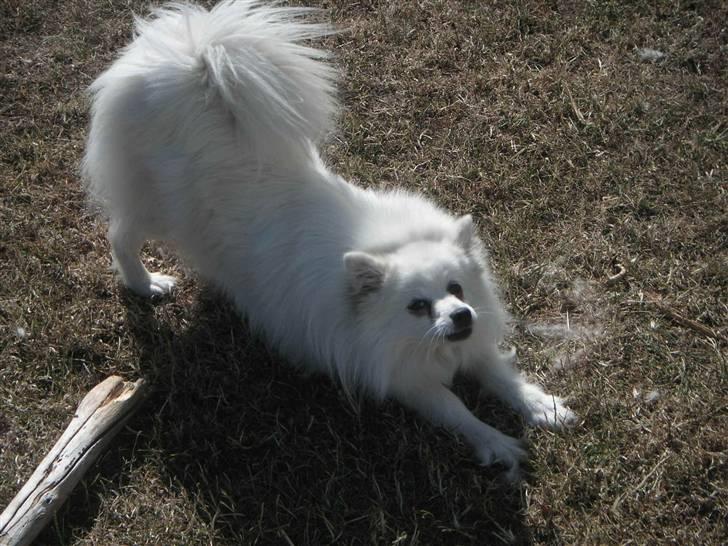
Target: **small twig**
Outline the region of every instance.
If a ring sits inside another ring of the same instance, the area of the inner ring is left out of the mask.
[[[588,123],[580,110],[577,105],[571,93],[570,89],[567,85],[565,88],[567,92],[570,102],[572,108],[577,118],[581,123],[586,125]]]
[[[611,285],[615,284],[626,276],[627,270],[625,266],[620,263],[615,264],[618,270],[616,274],[608,276],[606,283],[607,285]]]
[[[713,338],[728,342],[728,338],[705,325],[694,320],[685,317],[661,301],[660,296],[651,295],[647,295],[646,302],[654,306],[668,318],[678,325],[691,329],[707,337]]]
[[[626,496],[632,495],[640,491],[647,481],[666,461],[669,457],[669,453],[663,456],[657,463],[642,479],[637,486],[617,497],[611,507],[612,512],[618,513],[620,505]]]
[[[710,337],[728,342],[728,339],[724,336],[703,324],[691,319],[685,317],[673,309],[669,307],[660,301],[652,301],[653,304],[665,315],[676,323],[700,333],[708,337]]]

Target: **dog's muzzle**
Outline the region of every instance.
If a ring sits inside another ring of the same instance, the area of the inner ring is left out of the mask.
[[[452,320],[454,331],[445,337],[450,341],[460,341],[468,338],[472,332],[472,325],[473,319],[471,311],[467,307],[462,307],[450,314],[450,319]]]

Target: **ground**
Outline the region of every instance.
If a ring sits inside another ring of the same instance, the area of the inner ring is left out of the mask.
[[[89,119],[85,89],[130,37],[133,13],[148,13],[145,2],[3,0],[0,11],[0,508],[8,503],[64,429],[83,394],[110,374],[148,381],[151,396],[78,487],[38,544],[607,544],[722,544],[728,537],[727,195],[728,153],[728,4],[718,1],[456,1],[316,1],[341,32],[325,41],[341,71],[342,117],[324,151],[334,169],[360,185],[408,188],[429,196],[456,213],[473,213],[514,320],[511,341],[519,350],[521,368],[553,392],[569,397],[581,423],[564,434],[526,429],[514,414],[460,381],[454,388],[482,419],[529,441],[529,476],[518,486],[502,481],[500,469],[479,467],[468,445],[393,404],[349,399],[330,379],[298,373],[252,335],[227,301],[188,272],[164,244],[151,243],[144,253],[152,268],[182,275],[174,296],[149,303],[122,290],[111,271],[104,224],[87,211],[77,172]]]

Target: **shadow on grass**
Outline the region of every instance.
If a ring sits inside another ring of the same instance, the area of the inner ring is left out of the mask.
[[[519,489],[502,481],[498,470],[478,467],[470,450],[447,433],[426,424],[393,402],[379,407],[369,401],[352,401],[326,377],[306,375],[285,363],[250,335],[244,323],[225,299],[205,291],[180,329],[158,318],[164,305],[127,296],[127,321],[141,352],[142,373],[151,385],[152,395],[131,424],[143,431],[138,441],[142,449],[159,450],[170,482],[182,485],[194,501],[198,515],[208,522],[222,543],[363,544],[367,543],[438,544],[528,543],[532,538],[523,521],[523,501]],[[480,405],[476,390],[465,387],[460,391],[469,407]]]

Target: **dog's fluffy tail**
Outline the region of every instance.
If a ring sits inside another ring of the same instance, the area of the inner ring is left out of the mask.
[[[118,62],[126,65],[125,75],[132,73],[151,77],[147,83],[148,92],[163,96],[191,98],[220,106],[234,119],[238,135],[252,149],[273,148],[279,152],[283,143],[305,148],[326,136],[332,126],[337,109],[335,94],[336,72],[327,61],[327,53],[304,44],[309,40],[322,37],[334,32],[329,25],[307,22],[303,18],[311,9],[265,4],[257,0],[225,0],[210,10],[186,3],[172,3],[155,10],[148,20],[136,19],[135,39]],[[94,94],[106,86],[106,79],[115,75],[107,73],[98,79],[90,89]]]

